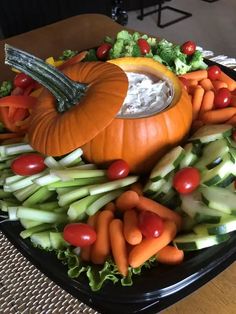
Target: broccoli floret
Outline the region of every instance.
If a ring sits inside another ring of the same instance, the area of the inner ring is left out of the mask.
[[[77,54],[78,54],[78,51],[69,50],[65,50],[65,52],[64,50],[62,56],[59,57],[59,60],[66,60],[71,58]]]
[[[118,31],[117,38],[115,39],[120,40],[126,41],[130,41],[132,40],[132,36],[131,33],[130,35],[128,31],[124,30],[123,30],[119,32]]]
[[[84,59],[84,61],[97,61],[98,59],[96,55],[96,50],[94,49],[89,49],[87,54],[86,55]]]
[[[191,68],[192,67],[183,62],[178,58],[177,58],[174,60],[175,68],[174,72],[178,75],[182,75],[188,72],[188,70],[189,72]]]
[[[0,97],[4,97],[10,94],[13,87],[13,85],[11,81],[4,81],[1,83],[0,90]]]
[[[197,50],[196,50],[194,54],[192,55],[190,60],[189,62],[190,68],[191,66],[191,71],[197,70],[200,69],[206,69],[208,67],[206,63],[204,61],[203,56],[201,51]]]
[[[133,41],[136,41],[134,42],[138,41],[139,38],[140,40],[141,36],[138,32],[134,32],[132,36]]]
[[[163,62],[162,58],[158,55],[153,55],[153,59],[158,62],[160,63],[164,63]]]
[[[110,59],[114,59],[119,58],[123,56],[123,54],[122,54],[125,47],[124,40],[122,39],[117,39],[112,48],[110,49],[109,54]]]
[[[155,38],[149,37],[147,40],[147,41],[151,48],[155,48],[157,44],[157,39]]]
[[[114,44],[114,39],[108,36],[105,36],[104,41],[106,43],[108,43],[112,45]]]

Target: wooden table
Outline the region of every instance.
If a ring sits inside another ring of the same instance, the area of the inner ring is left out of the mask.
[[[27,50],[32,53],[43,58],[50,56],[59,56],[64,49],[81,50],[99,45],[104,37],[104,35],[113,36],[124,27],[117,24],[107,17],[102,15],[95,15],[84,15],[78,16],[29,32],[0,42],[0,80],[12,77],[12,72],[3,64],[4,56],[4,43],[6,42],[20,48]],[[236,313],[236,263],[234,263],[223,272],[210,282],[187,297],[164,311],[164,313],[172,314],[176,313],[181,314],[197,313],[218,314],[231,314]]]

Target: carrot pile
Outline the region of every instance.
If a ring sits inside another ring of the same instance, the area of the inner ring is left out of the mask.
[[[96,264],[103,264],[110,254],[112,255],[119,271],[122,276],[127,276],[129,266],[135,268],[140,266],[152,257],[155,256],[158,262],[171,265],[180,264],[184,258],[184,252],[170,245],[180,228],[182,221],[180,215],[174,212],[170,209],[162,205],[139,194],[133,190],[129,190],[124,192],[113,202],[108,203],[102,210],[94,215],[89,217],[87,223],[95,228],[97,235],[97,239],[91,246],[82,248],[81,253],[82,260]],[[157,214],[163,219],[164,227],[163,231],[157,238],[144,237],[139,227],[139,217],[140,211],[148,210]]]
[[[192,101],[193,117],[193,121],[192,128],[194,131],[200,127],[206,124],[220,124],[224,123],[229,124],[236,126],[236,81],[234,80],[222,71],[218,79],[210,79],[208,73],[208,70],[199,70],[192,72],[190,72],[180,76],[179,77],[188,81],[185,85],[190,96]],[[231,99],[230,103],[228,106],[221,108],[217,108],[215,104],[215,98],[218,91],[223,88],[227,88],[229,90]]]

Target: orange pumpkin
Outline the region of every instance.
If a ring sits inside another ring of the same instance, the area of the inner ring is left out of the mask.
[[[99,164],[121,158],[127,161],[133,173],[144,173],[150,171],[160,157],[169,149],[182,141],[189,132],[192,121],[192,105],[189,97],[187,93],[180,83],[177,77],[163,65],[149,58],[133,58],[127,57],[108,61],[121,67],[124,71],[150,74],[160,78],[169,80],[173,84],[174,96],[171,105],[162,112],[143,118],[116,118],[101,132],[86,144],[82,146],[85,158],[89,161]]]

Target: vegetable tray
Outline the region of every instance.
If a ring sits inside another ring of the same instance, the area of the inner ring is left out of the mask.
[[[156,267],[144,270],[140,276],[135,276],[133,286],[125,287],[108,282],[104,286],[99,292],[92,292],[88,284],[87,278],[83,274],[77,279],[72,279],[67,276],[67,267],[60,262],[54,253],[43,251],[33,247],[29,240],[23,240],[19,235],[22,229],[18,222],[7,222],[0,225],[1,230],[14,246],[43,273],[76,298],[96,310],[102,313],[156,313],[176,302],[194,291],[206,283],[236,260],[236,233],[232,234],[229,240],[225,243],[195,252],[188,253],[183,263],[177,266],[173,266],[159,265]],[[112,23],[111,28],[107,27],[110,22],[104,24],[103,28],[98,28],[100,22],[99,17],[97,20],[98,33],[94,42],[84,40],[84,43],[80,45],[81,50],[87,47],[95,47],[100,40],[105,35],[111,35],[117,32],[121,28]],[[71,40],[75,46],[78,41],[73,40],[77,34],[69,32],[70,36],[68,35],[60,50],[70,47]],[[233,78],[236,79],[236,72],[224,67],[224,71]],[[30,36],[26,35],[25,41],[21,46],[25,47],[30,45]],[[47,55],[56,53],[52,47],[48,47]],[[44,33],[45,36],[53,32],[53,25],[52,29],[48,28]],[[13,38],[9,42],[20,42]],[[65,37],[60,33],[60,40]],[[94,34],[89,37],[94,38]]]

